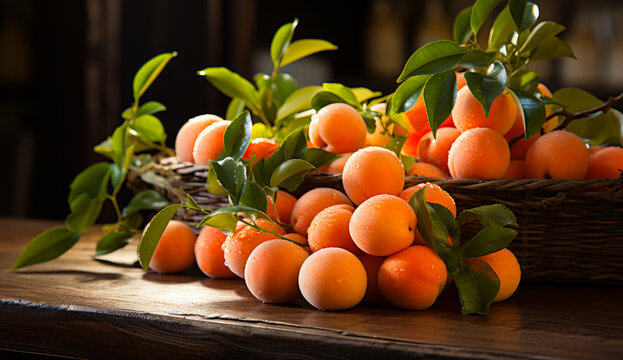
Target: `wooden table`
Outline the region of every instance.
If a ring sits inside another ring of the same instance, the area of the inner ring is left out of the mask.
[[[488,316],[462,316],[455,291],[446,292],[431,309],[424,311],[404,311],[385,306],[360,305],[348,311],[326,312],[315,310],[303,301],[288,305],[265,305],[251,296],[242,280],[215,280],[202,276],[196,269],[185,275],[161,275],[144,272],[135,265],[135,243],[101,261],[92,260],[98,229],[91,229],[74,248],[57,260],[12,272],[10,266],[29,239],[57,222],[16,219],[0,219],[0,350],[0,357],[9,350],[88,358],[183,358],[192,357],[215,358],[235,357],[254,358],[400,358],[408,357],[442,358],[623,359],[623,287],[540,285],[522,285],[514,296],[506,302],[494,305]]]

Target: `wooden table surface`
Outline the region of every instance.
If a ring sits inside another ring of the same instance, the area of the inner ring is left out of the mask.
[[[57,222],[0,218],[0,349],[89,358],[222,358],[229,357],[262,358],[396,358],[412,357],[439,358],[623,359],[623,287],[613,287],[522,284],[515,295],[505,302],[494,305],[488,316],[462,316],[456,292],[448,291],[427,311],[404,311],[385,306],[360,305],[348,311],[326,312],[315,310],[303,301],[288,305],[265,305],[251,296],[242,280],[213,280],[201,275],[196,269],[185,275],[161,275],[144,272],[135,265],[136,242],[99,262],[92,258],[98,233],[98,229],[90,229],[74,248],[57,260],[12,272],[9,268],[25,244],[34,236]]]

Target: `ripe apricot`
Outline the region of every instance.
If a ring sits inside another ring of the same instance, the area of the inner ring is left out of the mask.
[[[328,207],[334,205],[343,204],[352,206],[351,202],[345,194],[335,189],[329,188],[316,188],[306,193],[297,200],[291,213],[291,219],[290,223],[294,231],[302,235],[307,235],[307,230],[313,219],[319,212]]]
[[[208,165],[210,160],[214,160],[224,148],[224,134],[231,121],[220,121],[212,124],[205,128],[198,136],[193,148],[193,157],[197,165]]]
[[[378,287],[378,274],[380,267],[384,261],[386,257],[381,257],[369,255],[361,252],[358,256],[359,260],[361,261],[366,271],[367,279],[367,289],[363,301],[369,303],[373,303],[377,304],[386,302]]]
[[[581,138],[577,135],[564,130],[560,130],[547,133],[538,138],[529,149],[526,155],[526,178],[542,179],[546,178],[574,180],[585,178],[589,165],[589,157],[587,148]]]
[[[258,299],[267,303],[287,303],[296,300],[300,295],[298,284],[298,279],[299,271],[308,254],[303,248],[283,239],[273,239],[260,244],[252,251],[247,261],[244,273],[244,277],[248,290]]]
[[[448,175],[443,170],[436,166],[428,163],[422,162],[416,162],[411,168],[408,172],[409,175],[415,175],[428,177],[435,178],[448,178]]]
[[[352,152],[364,147],[365,143],[367,130],[364,120],[357,110],[348,104],[340,103],[335,103],[325,106],[312,116],[311,122],[309,126],[309,138],[314,146],[322,148],[327,151],[335,153],[343,153]]]
[[[517,116],[512,128],[505,134],[504,133],[504,138],[508,141],[510,146],[511,160],[524,160],[527,152],[530,146],[540,137],[540,133],[537,133],[531,137],[527,140],[525,139],[524,132],[523,118],[520,112],[517,112]],[[510,143],[512,141],[517,138],[518,138],[511,146]]]
[[[589,179],[601,179],[616,178],[620,176],[623,169],[623,148],[617,147],[607,147],[597,152],[592,156],[590,156],[589,167],[586,178]]]
[[[453,143],[449,153],[448,162],[450,173],[453,178],[497,179],[502,177],[506,172],[510,159],[510,152],[507,141],[496,131],[489,128],[475,128],[463,132]]]
[[[523,160],[511,160],[509,164],[508,168],[506,172],[502,178],[509,179],[524,179],[525,177],[525,161]]]
[[[516,257],[510,250],[505,248],[496,252],[477,258],[487,263],[491,267],[498,277],[500,281],[500,288],[493,302],[498,302],[503,301],[510,297],[515,291],[519,284],[521,276],[521,269]]]
[[[356,255],[362,251],[354,244],[349,232],[349,223],[354,210],[343,209],[345,205],[336,205],[327,208],[318,213],[312,221],[308,229],[308,242],[313,253],[321,249],[331,247],[337,247],[345,249]]]
[[[281,223],[290,224],[291,216],[294,206],[297,200],[294,196],[282,190],[278,190],[275,198],[276,202],[273,206],[273,202],[269,195],[267,198],[267,210],[266,214],[272,219],[276,221],[280,221]]]
[[[372,133],[366,133],[366,137],[365,146],[384,146],[392,140],[392,136],[385,131],[385,127],[387,127],[387,116],[385,115],[386,107],[386,103],[379,103],[371,107],[371,110],[384,114],[380,117],[375,117],[375,131]]]
[[[238,276],[244,278],[244,273],[245,265],[250,254],[258,245],[266,241],[277,238],[274,234],[259,231],[254,229],[248,225],[244,224],[236,229],[235,233],[228,235],[223,245],[225,262],[231,271]],[[255,221],[257,226],[265,230],[273,230],[273,225],[268,219],[260,218]],[[282,227],[275,223],[273,231],[282,236],[285,232]]]
[[[193,153],[193,148],[199,134],[208,126],[218,121],[223,121],[223,119],[217,115],[205,114],[191,118],[181,127],[176,136],[175,145],[176,156],[182,161],[189,162],[194,162]]]
[[[312,252],[308,244],[308,242],[307,237],[297,233],[288,233],[282,236],[298,243],[308,254],[309,254],[313,253]]]
[[[246,159],[250,159],[256,157],[252,165],[254,165],[259,159],[263,158],[267,158],[271,156],[278,148],[279,144],[274,141],[270,139],[262,138],[257,138],[252,140],[242,157]]]
[[[225,264],[224,253],[222,246],[225,241],[226,236],[223,232],[216,228],[208,226],[204,226],[196,240],[194,248],[195,256],[198,265],[201,271],[206,275],[213,278],[231,278],[236,276]]]
[[[436,133],[436,138],[434,138],[432,132],[429,132],[421,138],[418,144],[418,156],[421,161],[429,163],[440,168],[446,173],[449,171],[448,166],[448,155],[453,142],[458,138],[461,132],[455,128],[440,128]]]
[[[380,267],[378,275],[378,286],[383,296],[393,305],[400,308],[412,310],[422,310],[431,306],[443,290],[447,280],[447,270],[443,261],[429,247],[418,245],[413,245],[395,254],[389,256]]]
[[[607,147],[601,146],[591,146],[588,148],[589,156],[593,156],[594,155],[598,152],[606,148]]]
[[[345,165],[347,160],[348,160],[353,153],[349,152],[350,153],[339,154],[342,156],[330,163],[321,167],[316,171],[320,172],[323,172],[333,174],[342,174]]]
[[[488,116],[485,116],[484,110],[482,106],[473,95],[468,87],[463,87],[457,94],[455,105],[452,111],[452,117],[456,128],[462,132],[472,129],[482,127],[490,128],[503,135],[509,131],[515,122],[517,109],[514,100],[510,94],[503,94],[497,97],[492,104]]]
[[[407,188],[402,191],[399,195],[399,197],[408,203],[415,192],[425,187],[424,199],[428,202],[435,203],[441,205],[445,207],[456,217],[457,208],[454,199],[446,191],[442,189],[438,184],[428,183],[421,183]]]
[[[372,197],[364,202],[354,211],[349,224],[349,232],[356,245],[366,253],[375,256],[386,256],[401,250],[411,245],[413,241],[417,223],[417,219],[413,209],[399,197],[392,195],[382,195]]]
[[[192,229],[183,222],[176,220],[172,220],[166,227],[157,245],[149,264],[150,268],[160,273],[172,273],[184,271],[189,268],[195,263],[194,248],[196,236]]]
[[[359,205],[372,196],[380,194],[398,195],[404,186],[404,180],[405,172],[402,163],[395,153],[387,149],[378,147],[367,147],[356,152],[348,159],[345,165],[342,178],[342,182],[347,195],[355,204]]]
[[[367,285],[367,277],[365,268],[357,257],[348,251],[340,248],[326,248],[314,253],[307,258],[300,269],[298,282],[300,290],[304,298],[313,306],[321,310],[342,310],[350,308],[358,304],[364,297]]]

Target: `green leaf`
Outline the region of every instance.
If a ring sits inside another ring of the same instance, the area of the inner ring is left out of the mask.
[[[538,46],[530,56],[530,62],[546,59],[558,58],[567,57],[576,58],[575,54],[568,44],[564,41],[557,37],[551,37]]]
[[[390,114],[402,113],[408,110],[415,104],[423,89],[426,83],[431,76],[432,75],[420,75],[408,78],[407,80],[400,84],[392,96],[390,102]]]
[[[438,246],[441,244],[445,244],[450,245],[448,241],[448,237],[454,237],[457,230],[454,216],[450,210],[443,206],[437,203],[427,202],[428,209],[431,219],[433,227],[433,234]]]
[[[363,109],[361,105],[358,101],[357,98],[351,89],[347,87],[342,84],[336,83],[323,83],[323,89],[337,95],[342,99],[348,104],[354,107],[359,110]]]
[[[228,119],[233,119],[237,116],[243,111],[245,107],[245,103],[242,99],[234,97],[235,98],[232,98],[227,107],[226,112],[225,118]]]
[[[433,75],[426,83],[423,92],[423,96],[426,107],[429,124],[434,137],[436,132],[439,127],[449,116],[455,103],[457,90],[456,76],[453,70],[449,70]]]
[[[104,162],[99,162],[88,167],[76,176],[73,180],[70,186],[70,193],[68,197],[68,204],[70,204],[79,196],[85,192],[89,198],[93,198],[104,197],[107,192],[107,184],[111,171],[108,163]]]
[[[320,91],[315,93],[311,100],[311,104],[314,109],[318,111],[327,105],[334,103],[347,103],[347,101],[343,99],[339,96],[332,92],[326,91]]]
[[[539,9],[537,5],[533,3],[529,2],[525,0],[510,0],[508,6],[514,22],[517,28],[520,32],[530,27],[537,19],[539,15]]]
[[[186,194],[187,204],[190,208],[200,211],[203,211],[203,209],[201,208],[190,194]]]
[[[277,113],[276,122],[278,122],[289,116],[311,108],[311,99],[319,92],[323,89],[319,86],[309,86],[302,88],[298,89],[288,96],[280,107]]]
[[[301,159],[289,159],[284,162],[277,167],[271,177],[270,182],[270,187],[278,187],[287,180],[292,177],[302,174],[306,175],[306,174],[315,169],[314,165],[313,165],[306,161]]]
[[[535,93],[535,92],[540,81],[540,75],[536,72],[523,69],[524,70],[515,71],[511,76],[508,82],[508,87],[514,89],[518,89],[524,92],[531,93]]]
[[[461,212],[457,219],[458,226],[460,227],[469,222],[477,220],[484,226],[498,226],[503,227],[509,225],[517,226],[515,215],[506,206],[499,204],[495,204],[493,205],[486,205],[465,210]]]
[[[271,85],[273,89],[273,96],[278,105],[281,106],[284,102],[292,93],[298,89],[298,85],[295,79],[290,75],[286,73],[282,73],[277,75]]]
[[[132,215],[123,219],[121,225],[125,227],[127,229],[137,229],[142,226],[143,221],[143,217],[140,213],[136,213]]]
[[[16,270],[22,267],[28,266],[52,260],[58,257],[74,246],[81,236],[81,233],[73,232],[61,227],[57,227],[48,230],[40,234],[29,242],[13,265],[11,269]]]
[[[284,156],[284,160],[296,158],[301,159],[303,158],[305,153],[307,150],[307,141],[304,133],[301,128],[287,136],[278,150],[282,151]]]
[[[473,72],[465,72],[465,79],[470,91],[483,107],[485,115],[487,117],[493,101],[504,92],[507,84],[507,74],[504,66],[500,61],[495,61],[489,66],[484,74]]]
[[[236,161],[240,160],[246,151],[251,140],[252,128],[252,122],[251,117],[248,111],[243,111],[233,120],[227,128],[224,134],[224,148],[217,158],[217,161],[227,157],[231,157]]]
[[[315,113],[315,110],[311,109],[306,111],[299,113],[295,115],[291,115],[281,120],[277,125],[277,130],[274,136],[275,141],[280,143],[290,134],[302,128],[306,127],[310,124],[312,115]]]
[[[275,68],[276,69],[283,65],[280,64],[286,50],[290,45],[294,31],[298,23],[298,19],[294,19],[293,23],[288,23],[281,26],[277,31],[272,39],[270,51],[272,60]]]
[[[473,33],[470,26],[470,22],[472,9],[472,6],[469,6],[461,11],[456,17],[454,23],[453,29],[454,41],[461,44],[466,42]]]
[[[209,164],[209,168],[207,178],[206,187],[209,192],[214,195],[218,196],[227,194],[227,192],[219,182],[217,176],[216,172],[212,164]]]
[[[502,0],[476,0],[472,7],[470,22],[471,29],[474,35],[478,35],[477,34],[479,30],[485,22],[487,18],[494,9]]]
[[[396,136],[384,146],[385,148],[390,150],[396,154],[400,159],[401,156],[401,151],[404,144],[407,139],[407,137],[403,136]]]
[[[498,15],[495,20],[493,24],[489,33],[488,46],[488,51],[497,50],[504,44],[508,44],[516,28],[511,15],[509,8],[505,7]]]
[[[332,162],[341,156],[337,154],[332,153],[319,148],[313,148],[307,150],[303,158],[306,161],[311,164],[316,168],[326,165]]]
[[[465,67],[476,68],[485,67],[490,65],[494,60],[497,53],[493,51],[487,52],[480,50],[468,50],[463,56],[458,64]]]
[[[479,233],[470,240],[460,247],[464,257],[478,257],[493,253],[507,247],[517,235],[517,231],[507,228],[493,225],[484,227]]]
[[[138,117],[135,121],[132,127],[137,132],[139,136],[149,141],[154,142],[160,142],[166,140],[166,133],[163,125],[159,119],[152,115],[148,114],[145,114]]]
[[[82,193],[73,200],[70,204],[71,213],[66,217],[65,221],[67,229],[72,232],[82,232],[94,224],[101,211],[104,199],[100,197],[96,198],[91,198],[88,193]]]
[[[382,115],[381,113],[371,110],[368,108],[364,109],[366,110],[359,111],[359,112],[363,119],[366,126],[367,131],[371,134],[375,132],[376,130],[376,117],[380,118]]]
[[[565,29],[565,26],[556,23],[551,21],[543,21],[536,26],[532,31],[527,39],[523,45],[520,49],[520,54],[526,54],[539,46],[549,39],[557,35]]]
[[[222,213],[215,215],[208,215],[199,223],[197,227],[206,226],[217,228],[221,230],[227,234],[235,232],[237,223],[236,213]]]
[[[615,110],[611,110],[606,113],[599,112],[588,117],[573,120],[565,129],[576,134],[583,138],[590,139],[589,144],[593,145],[612,144],[623,144],[622,125],[620,118]],[[602,100],[587,92],[581,89],[575,88],[564,88],[557,91],[553,94],[553,99],[563,105],[567,111],[576,112],[604,104]]]
[[[424,45],[414,52],[408,60],[397,81],[401,82],[409,77],[418,75],[439,73],[450,69],[458,63],[467,51],[455,42],[448,40],[440,40]]]
[[[525,138],[528,139],[540,131],[545,121],[546,114],[544,104],[536,97],[528,93],[512,88],[510,92],[517,106],[518,111],[520,111],[524,122]]]
[[[133,95],[135,100],[139,99],[145,92],[153,82],[157,78],[164,68],[173,57],[177,56],[176,51],[171,53],[164,53],[156,56],[148,61],[139,69],[134,78],[133,83]]]
[[[484,315],[488,313],[491,304],[497,295],[500,285],[499,279],[491,267],[484,261],[477,259],[470,259],[460,272],[454,276],[455,283],[458,289],[462,307],[462,312],[464,315],[473,314],[479,314]]]
[[[282,59],[281,64],[282,67],[287,65],[300,59],[319,52],[332,50],[336,50],[339,48],[337,46],[329,42],[324,40],[312,39],[303,39],[292,42],[285,52]]]
[[[114,156],[114,152],[112,148],[112,139],[109,135],[106,140],[103,141],[97,145],[93,148],[94,152],[95,152],[108,158],[112,160],[113,160]]]
[[[436,243],[433,232],[433,225],[427,204],[425,198],[425,188],[422,188],[414,193],[409,201],[409,204],[413,209],[416,215],[417,221],[417,229],[422,237],[431,248],[437,253]]]
[[[149,189],[140,192],[133,197],[130,201],[127,207],[122,210],[123,217],[128,217],[142,210],[156,210],[165,207],[170,203],[161,195],[155,190]]]
[[[251,83],[238,74],[233,72],[226,68],[222,67],[210,67],[198,72],[199,75],[205,77],[220,91],[231,98],[238,98],[244,101],[249,108],[255,112],[258,111],[258,107],[260,99],[259,93]]]
[[[253,180],[249,180],[241,196],[240,200],[240,204],[254,208],[259,210],[266,213],[267,203],[266,194],[264,190]]]
[[[166,106],[159,102],[155,101],[148,101],[139,107],[136,116],[139,117],[143,115],[149,114],[153,114],[167,110]]]
[[[123,119],[129,120],[133,118],[134,114],[133,113],[133,108],[129,107],[124,110],[121,115]]]
[[[234,204],[238,203],[241,194],[246,184],[246,168],[241,162],[237,161],[230,157],[224,159],[219,161],[211,161],[211,164],[216,174],[218,180],[221,185],[227,192]]]
[[[383,94],[379,91],[373,91],[367,88],[363,87],[355,87],[357,88],[352,88],[350,89],[353,93],[355,96],[358,103],[362,103],[368,100],[381,96]]]
[[[144,231],[140,242],[138,248],[139,261],[143,269],[147,271],[149,267],[149,264],[157,245],[167,225],[178,210],[184,206],[180,204],[172,204],[159,211],[151,220],[146,227]]]
[[[112,148],[114,156],[114,161],[118,172],[116,173],[113,172],[113,186],[116,186],[120,178],[125,160],[126,148],[126,140],[127,130],[129,123],[125,122],[123,124],[116,128],[113,133],[112,140]]]
[[[130,241],[133,235],[130,233],[116,232],[112,232],[107,234],[98,241],[96,248],[96,252],[95,256],[99,256],[111,253],[117,250],[126,246]]]

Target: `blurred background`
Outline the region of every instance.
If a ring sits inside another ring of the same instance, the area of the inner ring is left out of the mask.
[[[195,72],[209,66],[225,66],[249,79],[257,72],[271,72],[269,49],[272,36],[279,26],[298,17],[300,21],[294,38],[321,38],[338,45],[340,50],[318,54],[283,69],[297,79],[300,86],[337,81],[348,86],[365,86],[388,94],[396,88],[395,80],[408,57],[421,45],[434,40],[452,38],[453,17],[462,9],[472,4],[469,0],[441,0],[437,1],[389,0],[330,1],[224,0],[182,1],[166,0],[0,0],[0,142],[4,157],[0,187],[0,216],[12,216],[63,219],[69,210],[66,200],[71,180],[80,170],[101,159],[91,148],[106,138],[121,121],[120,114],[132,101],[131,85],[134,74],[141,64],[156,54],[174,50],[179,53],[144,97],[144,101],[157,99],[169,108],[160,115],[169,136],[166,144],[173,146],[176,131],[188,118],[204,113],[224,114],[229,100]],[[575,1],[559,0],[542,0],[537,2],[540,8],[540,20],[553,20],[568,27],[561,35],[575,52],[578,60],[562,59],[539,63],[533,69],[542,73],[541,80],[553,91],[566,86],[582,87],[603,99],[621,92],[623,83],[623,2],[616,0]],[[481,43],[486,43],[489,24],[483,27]]]

